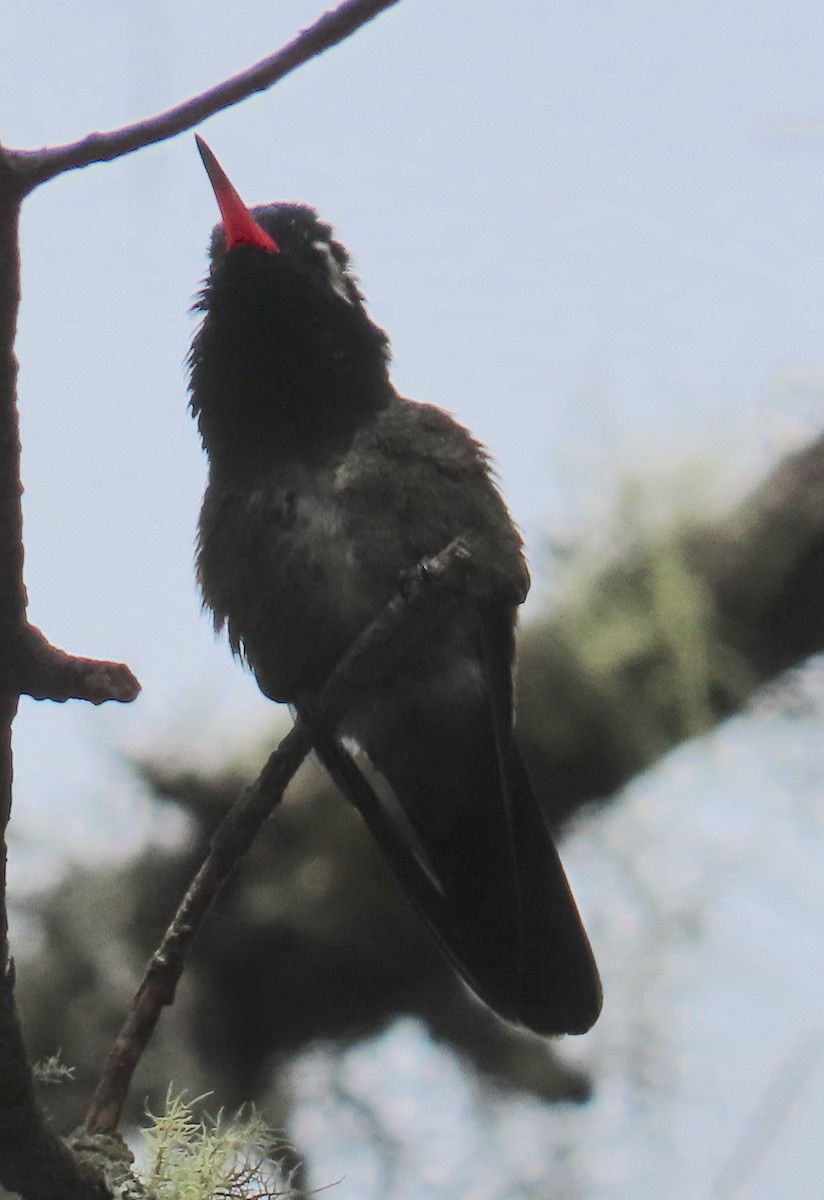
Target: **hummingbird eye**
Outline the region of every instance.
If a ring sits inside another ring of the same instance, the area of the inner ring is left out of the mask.
[[[349,279],[329,244],[324,241],[317,240],[310,243],[311,248],[322,265],[327,281],[334,292],[349,304],[355,304],[352,287]]]

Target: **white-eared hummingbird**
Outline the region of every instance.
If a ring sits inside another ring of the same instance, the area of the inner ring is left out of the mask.
[[[191,404],[209,460],[209,480],[200,516],[197,569],[205,603],[268,697],[305,711],[348,647],[397,592],[406,573],[460,536],[472,553],[471,585],[461,603],[349,712],[342,727],[316,739],[319,756],[343,791],[358,805],[403,887],[465,981],[498,1014],[542,1034],[581,1033],[595,1022],[601,1007],[600,983],[586,933],[513,736],[512,680],[516,613],[530,585],[520,539],[493,478],[485,449],[444,410],[399,396],[389,377],[389,338],[369,317],[347,251],[310,206],[278,203],[248,210],[206,144],[197,139],[223,218],[212,234],[210,270],[196,305],[204,315],[191,349]],[[378,808],[359,800],[364,772],[341,739],[356,743],[381,778],[370,785]]]

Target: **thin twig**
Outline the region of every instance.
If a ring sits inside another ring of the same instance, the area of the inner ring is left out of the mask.
[[[86,1128],[91,1132],[114,1130],[118,1125],[133,1073],[147,1045],[164,1006],[172,1004],[188,951],[217,893],[277,803],[312,746],[312,730],[299,718],[251,785],[245,789],[212,838],[211,849],[194,878],[147,969],[123,1025],[107,1057],[86,1118]],[[465,544],[457,539],[407,578],[402,589],[351,646],[312,705],[312,722],[325,730],[335,730],[357,696],[386,677],[399,654],[407,654],[423,631],[466,591],[471,562]]]
[[[35,151],[7,150],[6,154],[19,182],[21,194],[25,194],[40,184],[66,171],[114,159],[192,128],[207,118],[272,85],[299,66],[345,39],[384,10],[396,4],[400,0],[347,0],[338,7],[326,13],[281,49],[244,71],[169,110],[129,126],[101,133],[95,132],[74,143]]]

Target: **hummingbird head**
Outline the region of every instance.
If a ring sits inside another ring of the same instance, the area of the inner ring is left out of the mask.
[[[293,448],[328,437],[346,436],[369,413],[387,403],[392,393],[388,377],[389,347],[387,335],[369,317],[345,247],[333,235],[332,228],[309,206],[284,202],[248,209],[205,142],[197,137],[198,147],[217,199],[222,219],[213,231],[210,248],[210,270],[195,307],[205,315],[194,340],[190,357],[192,406],[210,454],[216,438],[271,450],[274,443]]]
[[[350,305],[362,307],[364,299],[351,268],[351,261],[347,249],[334,238],[332,227],[321,219],[312,207],[300,204],[278,203],[248,209],[205,141],[195,134],[199,151],[217,199],[223,220],[213,230],[210,252],[213,270],[222,263],[228,251],[243,249],[244,255],[257,251],[281,257],[277,269],[283,264],[295,271],[308,273],[318,286]]]

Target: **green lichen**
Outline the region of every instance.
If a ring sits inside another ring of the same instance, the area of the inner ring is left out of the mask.
[[[618,738],[633,749],[633,760],[650,762],[676,743],[705,733],[717,723],[719,704],[748,694],[752,685],[744,666],[721,637],[712,589],[689,559],[690,522],[674,516],[652,523],[647,514],[656,507],[635,483],[625,489],[610,540],[617,553],[612,567],[593,569],[589,564],[596,560],[585,547],[567,556],[564,566],[563,602],[552,632],[576,661],[589,687],[602,697],[605,711],[612,712]]]
[[[292,1187],[292,1172],[285,1172],[279,1164],[290,1148],[281,1135],[271,1129],[251,1105],[228,1119],[221,1110],[215,1117],[196,1115],[195,1110],[205,1096],[189,1100],[185,1093],[176,1094],[169,1088],[164,1113],[150,1115],[151,1123],[142,1133],[145,1150],[145,1165],[141,1173],[146,1189],[146,1200],[249,1200],[269,1200],[276,1197],[298,1198],[301,1194]]]

